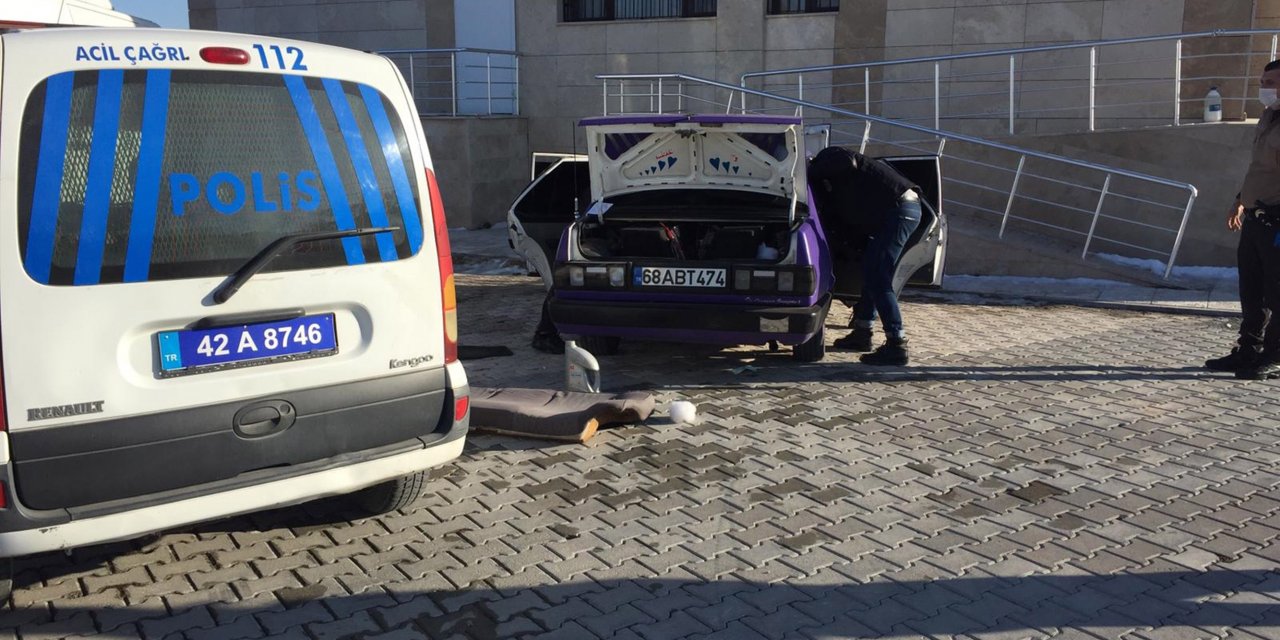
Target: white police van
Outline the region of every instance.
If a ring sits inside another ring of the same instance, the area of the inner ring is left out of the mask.
[[[457,355],[456,302],[444,214],[422,129],[405,84],[393,64],[384,58],[328,46],[234,34],[166,30],[58,28],[0,34],[0,366],[3,406],[0,416],[0,559],[115,540],[205,520],[352,492],[371,512],[401,508],[421,492],[425,470],[460,455],[468,420],[468,385]]]

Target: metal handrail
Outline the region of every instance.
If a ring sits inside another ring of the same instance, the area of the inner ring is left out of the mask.
[[[1103,203],[1108,195],[1112,177],[1117,176],[1185,191],[1187,198],[1164,273],[1166,279],[1171,275],[1175,259],[1183,240],[1191,211],[1198,193],[1197,187],[1189,183],[1164,178],[1126,169],[1015,146],[970,135],[942,130],[858,112],[691,75],[676,73],[656,74],[602,74],[594,76],[604,83],[604,115],[609,115],[609,81],[620,82],[619,99],[621,104],[625,104],[625,98],[649,96],[653,105],[653,94],[637,93],[627,94],[621,83],[628,81],[645,81],[658,84],[657,111],[662,112],[663,81],[676,81],[682,86],[680,97],[684,100],[683,83],[702,85],[727,91],[730,97],[727,104],[732,105],[734,94],[750,95],[791,105],[800,110],[815,109],[863,122],[866,126],[863,143],[865,148],[872,123],[926,135],[937,140],[941,156],[947,141],[952,140],[1019,155],[1018,167],[1001,224],[1001,237],[1011,215],[1011,209],[1027,158],[1034,158],[1099,172],[1106,175],[1106,181],[1093,214],[1094,220],[1086,241],[1085,256],[1093,239],[1097,220],[1101,215]]]
[[[454,48],[440,48],[406,49],[378,50],[373,52],[380,55],[405,54],[425,54],[468,53],[466,52],[500,55],[509,55],[519,57],[519,52],[513,50],[491,49],[467,47],[456,47]]]
[[[1174,126],[1183,125],[1184,104],[1201,98],[1183,98],[1184,85],[1216,80],[1226,94],[1226,86],[1245,80],[1234,69],[1208,76],[1184,77],[1183,64],[1213,58],[1218,67],[1235,64],[1229,59],[1240,58],[1247,66],[1254,57],[1265,55],[1265,49],[1253,50],[1253,36],[1270,36],[1270,60],[1275,59],[1280,45],[1280,29],[1220,29],[1207,31],[1098,40],[853,63],[799,67],[750,72],[740,75],[739,84],[745,87],[749,81],[794,74],[793,93],[803,100],[806,91],[862,87],[862,108],[870,113],[874,103],[883,109],[912,98],[872,99],[872,86],[905,86],[918,88],[932,81],[932,89],[919,89],[925,95],[913,101],[933,100],[932,127],[941,129],[943,120],[962,121],[974,118],[1007,120],[1008,135],[1015,135],[1018,121],[1036,120],[1052,112],[1053,108],[1018,106],[1018,92],[1026,98],[1040,78],[1028,75],[1036,71],[1088,68],[1088,79],[1064,86],[1058,79],[1052,91],[1087,90],[1087,100],[1080,99],[1082,130],[1098,131],[1098,110],[1109,109],[1104,129],[1135,118],[1160,121],[1170,117]],[[993,82],[1007,83],[1007,101],[994,102],[1004,91],[986,97],[994,101],[990,110],[977,113],[943,113],[943,101],[953,102],[975,96],[949,94],[958,81],[986,76]],[[1142,57],[1100,61],[1099,51],[1110,51],[1117,46],[1170,42],[1175,45],[1167,57]],[[1100,101],[1100,93],[1133,88],[1135,84],[1156,85],[1167,82],[1172,84],[1169,95],[1155,89],[1150,100],[1117,104]],[[1184,43],[1222,38],[1249,38],[1250,46],[1231,52],[1184,55]],[[1087,51],[1087,64],[1064,64],[1030,67],[1024,64],[1030,54],[1065,51]],[[1009,68],[964,74],[942,71],[944,64],[965,60],[1007,58]],[[1152,70],[1152,77],[1122,82],[1107,82],[1099,77],[1099,71],[1121,65],[1143,64]],[[931,65],[931,73],[924,77],[872,79],[872,69],[884,70],[905,65]],[[829,73],[861,69],[861,82],[807,82],[806,74]],[[1223,94],[1223,100],[1243,112],[1248,103],[1245,98]],[[1142,114],[1117,115],[1117,107],[1148,107]],[[761,89],[780,91],[776,84],[765,83]],[[923,114],[911,117],[922,121],[929,117]],[[948,87],[947,95],[943,95],[944,82]]]
[[[745,82],[747,78],[851,69],[870,68],[885,66],[989,57],[999,57],[1022,54],[1129,44],[1183,40],[1207,37],[1232,37],[1258,35],[1280,36],[1280,30],[1274,29],[1216,29],[1218,30],[1114,39],[1075,42],[1050,45],[949,54],[859,63],[805,67],[751,72],[742,74],[740,82]]]
[[[459,116],[459,101],[481,100],[485,102],[484,115],[519,115],[519,97],[520,55],[517,51],[471,47],[394,49],[373,52],[388,57],[407,57],[407,83],[420,116]],[[417,58],[433,56],[440,57],[448,56],[448,64],[426,64],[425,68],[429,71],[448,70],[449,80],[428,80],[420,81],[416,78]],[[484,55],[484,64],[459,64],[459,55]],[[484,71],[483,80],[471,80],[461,77],[460,70]],[[484,86],[483,95],[460,95],[464,87]],[[494,56],[508,56],[513,61],[509,64],[494,64]],[[437,110],[430,108],[431,103],[447,102],[449,109]],[[510,101],[509,111],[500,105],[495,110],[495,100],[501,103]],[[500,75],[509,75],[509,79],[495,78],[495,70]],[[505,95],[495,95],[495,86]],[[441,89],[441,85],[447,85],[447,90]]]

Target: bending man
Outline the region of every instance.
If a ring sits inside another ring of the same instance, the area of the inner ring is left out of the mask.
[[[863,282],[861,294],[854,310],[853,332],[833,342],[833,346],[858,351],[872,351],[874,321],[879,314],[886,340],[877,350],[860,357],[862,362],[869,365],[907,365],[909,360],[905,330],[893,283],[897,262],[907,240],[921,221],[920,188],[886,162],[839,147],[828,147],[815,156],[810,167],[809,180],[820,210],[827,210],[823,220],[835,222],[828,231],[829,242],[866,243],[862,258]]]

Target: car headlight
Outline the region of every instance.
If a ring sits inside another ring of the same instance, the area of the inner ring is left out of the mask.
[[[608,267],[609,284],[614,287],[620,287],[624,286],[625,280],[625,266],[621,265],[613,265]]]
[[[585,270],[583,267],[573,266],[569,268],[569,281],[571,286],[581,287],[585,285]]]

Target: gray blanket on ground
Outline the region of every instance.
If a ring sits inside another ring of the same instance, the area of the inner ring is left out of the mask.
[[[570,393],[545,389],[508,388],[504,389],[471,387],[471,427],[476,430],[500,434],[582,442],[592,437],[599,427],[611,424],[640,422],[648,418],[655,409],[655,399],[651,394],[640,392],[613,394]]]

